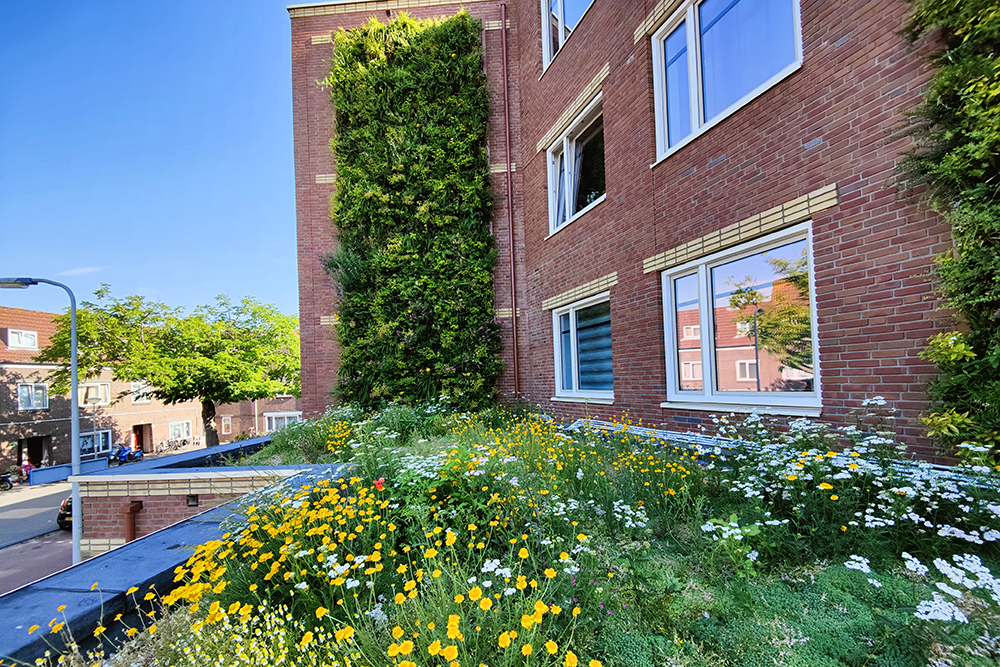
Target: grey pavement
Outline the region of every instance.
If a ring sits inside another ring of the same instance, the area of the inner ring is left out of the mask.
[[[68,482],[57,482],[49,484],[35,486],[19,485],[8,491],[0,492],[0,549],[57,530],[56,518],[59,506],[63,499],[70,495],[72,485]]]
[[[72,539],[69,531],[58,531],[11,546],[0,549],[0,595],[72,566]]]

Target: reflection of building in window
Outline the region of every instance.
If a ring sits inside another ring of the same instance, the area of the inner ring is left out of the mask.
[[[604,135],[601,103],[599,95],[570,126],[563,135],[548,150],[550,232],[553,232],[605,199]]]
[[[80,434],[80,448],[81,456],[95,456],[110,453],[112,445],[112,430],[103,430],[101,431],[94,431]]]
[[[18,410],[42,410],[48,408],[47,385],[39,383],[33,384],[18,384]]]
[[[169,439],[174,440],[189,439],[191,436],[191,421],[181,421],[177,422],[171,422],[169,425]]]
[[[109,405],[111,398],[111,387],[110,383],[85,383],[78,386],[80,404],[92,405]]]
[[[664,275],[664,296],[669,320],[667,347],[674,360],[668,359],[668,396],[671,400],[710,403],[738,402],[768,406],[818,406],[812,321],[814,306],[812,302],[806,224],[789,231],[690,262]],[[703,349],[696,327],[712,332],[709,349]],[[746,395],[760,391],[762,397],[756,401]],[[757,316],[757,336],[753,332],[754,312]],[[702,372],[695,374],[694,363],[700,363]],[[711,308],[704,307],[704,299],[710,300]]]
[[[150,387],[149,382],[131,382],[131,400],[133,404],[146,404],[151,402]]]
[[[232,416],[222,416],[222,435],[228,435],[232,433]]]
[[[291,423],[301,421],[302,417],[302,413],[298,411],[296,412],[272,413],[264,413],[266,427],[264,432],[269,433],[285,426]]]
[[[601,398],[613,398],[613,374],[610,303],[606,293],[554,311],[555,345],[556,395],[562,397]]]
[[[37,332],[33,331],[23,330],[7,329],[6,334],[6,344],[9,349],[18,349],[37,350]]]
[[[543,64],[546,66],[561,48],[563,44],[578,24],[583,15],[594,0],[541,0],[541,15],[549,17],[549,32],[543,39]]]
[[[670,20],[653,35],[654,102],[658,157],[663,157],[673,148],[680,145],[731,113],[795,70],[801,62],[800,29],[798,19],[798,0],[686,0]]]
[[[742,381],[757,381],[757,365],[755,361],[751,360],[739,360],[737,363],[737,380]]]

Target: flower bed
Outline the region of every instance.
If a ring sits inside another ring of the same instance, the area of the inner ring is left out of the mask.
[[[921,665],[928,664],[995,665],[1000,655],[1000,582],[993,577],[1000,541],[1000,497],[990,473],[976,472],[966,482],[923,465],[900,466],[878,402],[869,407],[859,427],[835,436],[816,423],[795,421],[787,433],[776,435],[755,415],[737,423],[720,417],[719,431],[732,439],[733,449],[694,447],[630,433],[627,421],[612,430],[587,428],[568,433],[546,415],[505,413],[451,414],[439,403],[415,410],[395,406],[367,419],[348,407],[337,411],[254,456],[295,458],[299,442],[314,455],[317,436],[327,443],[326,461],[353,461],[352,477],[332,479],[320,474],[293,487],[277,485],[242,499],[243,514],[221,540],[205,543],[176,575],[180,586],[162,598],[166,614],[119,654],[123,664],[230,665],[279,663],[382,666],[617,665]],[[853,441],[845,450],[836,445],[840,435]]]

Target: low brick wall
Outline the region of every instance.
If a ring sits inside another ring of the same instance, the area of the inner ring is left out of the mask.
[[[79,477],[82,520],[81,554],[83,558],[90,558],[125,544],[128,535],[130,522],[134,521],[134,537],[138,538],[172,525],[300,471],[297,467],[243,468],[212,469],[198,468],[139,474],[88,475]],[[133,513],[129,511],[137,501],[143,504]]]

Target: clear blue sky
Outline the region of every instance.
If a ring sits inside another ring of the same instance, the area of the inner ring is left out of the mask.
[[[56,0],[43,3],[2,0],[0,4],[0,276],[39,276],[67,283],[83,301],[102,283],[109,283],[115,296],[137,294],[189,309],[224,293],[235,299],[251,295],[291,315],[297,311],[289,18],[283,2],[270,0]],[[0,290],[0,305],[61,312],[68,304],[63,291],[40,285],[27,290]]]

